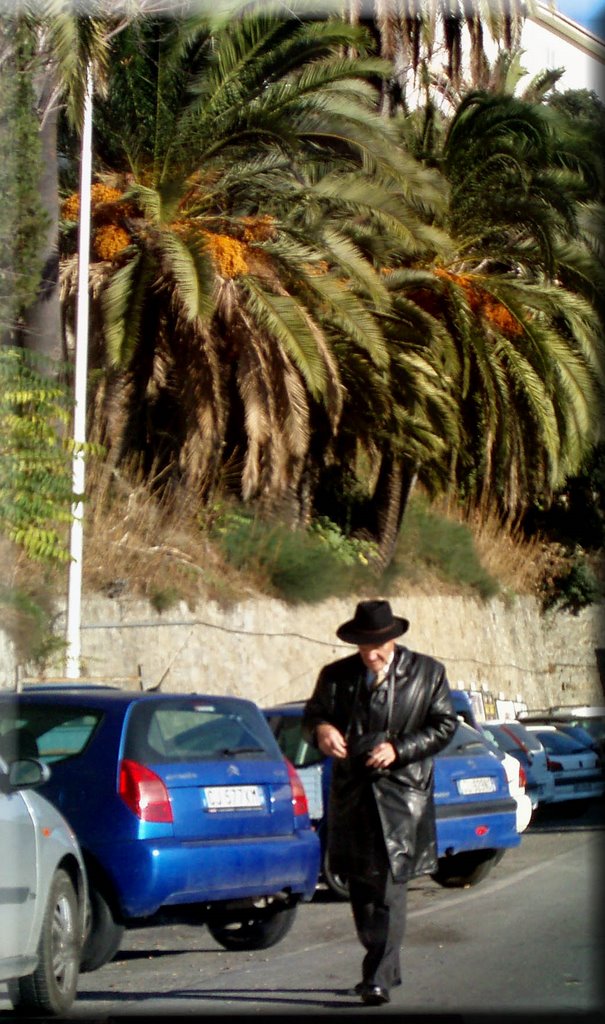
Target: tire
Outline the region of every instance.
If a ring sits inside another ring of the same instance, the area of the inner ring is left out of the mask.
[[[17,1013],[33,1011],[48,1015],[59,1015],[68,1011],[74,1002],[77,990],[81,952],[80,921],[78,898],[72,882],[66,871],[58,869],[54,875],[44,916],[38,947],[38,966],[31,975],[9,982],[9,997]]]
[[[328,851],[326,850],[324,857],[322,869],[322,873],[325,881],[332,893],[341,901],[349,901],[349,892],[348,883],[340,876],[331,870]]]
[[[463,888],[476,885],[488,876],[495,865],[499,863],[504,855],[505,850],[483,850],[464,852],[439,859],[437,871],[430,876],[441,886],[449,888]]]
[[[238,951],[267,949],[282,940],[292,927],[296,915],[297,907],[296,903],[289,903],[281,899],[276,899],[261,907],[253,906],[246,910],[240,910],[235,913],[212,911],[206,922],[208,930],[214,939],[227,950]]]
[[[80,969],[84,973],[93,971],[111,961],[119,950],[125,930],[124,926],[116,922],[110,907],[108,903],[100,891],[91,885],[89,892],[90,916],[90,925],[87,937],[84,944]]]

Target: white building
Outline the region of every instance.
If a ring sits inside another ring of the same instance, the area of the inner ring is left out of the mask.
[[[585,11],[589,5],[588,0],[578,0],[578,10],[582,12],[583,24],[559,10],[555,0],[532,4],[532,14],[528,15],[524,23],[521,38],[521,67],[524,73],[514,91],[521,95],[535,76],[550,70],[565,69],[555,88],[560,93],[573,89],[591,89],[605,104],[605,39],[595,33],[594,26],[599,23],[598,18],[586,16]],[[432,70],[441,80],[441,88],[431,89],[431,94],[444,111],[452,112],[458,102],[454,92],[452,108],[448,96],[447,53],[441,33],[433,52]],[[412,106],[424,103],[426,97],[417,77],[409,74],[406,100]],[[462,75],[470,86],[470,78],[465,58],[470,53],[470,39],[465,26],[462,30]],[[483,43],[489,63],[494,64],[498,48],[486,31]],[[568,10],[576,7],[572,0],[558,0]],[[605,6],[603,8],[603,35],[605,35]]]
[[[557,86],[557,91],[562,92],[572,89],[592,89],[605,104],[605,40],[569,16],[558,11],[556,3],[538,3],[536,7],[536,13],[527,19],[522,35],[523,65],[527,70],[530,78],[541,71],[564,67],[565,71]],[[566,9],[573,9],[573,3],[566,3]],[[579,9],[587,6],[580,4]]]

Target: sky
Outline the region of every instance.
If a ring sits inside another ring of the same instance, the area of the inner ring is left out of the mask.
[[[556,0],[556,6],[557,10],[593,33],[602,37],[605,30],[605,0]]]

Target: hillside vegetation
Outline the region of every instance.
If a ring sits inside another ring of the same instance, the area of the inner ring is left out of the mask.
[[[409,503],[393,561],[384,572],[373,559],[373,544],[360,537],[347,538],[325,517],[306,530],[291,530],[277,519],[261,521],[234,504],[217,505],[201,512],[174,498],[171,504],[159,502],[145,482],[134,483],[104,467],[97,467],[90,482],[91,496],[84,513],[83,591],[121,599],[145,599],[159,613],[183,601],[192,610],[208,598],[226,606],[257,595],[271,595],[292,604],[318,602],[331,596],[390,595],[405,593],[441,593],[475,596],[479,601],[495,597],[511,599],[516,595],[533,595],[541,601],[580,606],[600,597],[597,580],[602,577],[602,564],[593,558],[584,588],[572,578],[567,588],[557,588],[555,581],[568,577],[573,563],[562,547],[537,537],[529,541],[504,529],[495,517],[482,517],[434,503],[418,490]],[[52,630],[57,608],[66,601],[68,574],[66,566],[35,563],[5,541],[1,554],[8,571],[0,592],[4,628],[15,644],[20,658],[42,666],[60,659],[65,641]]]

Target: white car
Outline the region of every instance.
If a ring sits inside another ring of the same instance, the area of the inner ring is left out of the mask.
[[[546,752],[538,737],[526,729],[525,725],[515,720],[490,720],[482,724],[482,729],[500,749],[510,754],[520,762],[523,767],[526,779],[525,790],[531,801],[534,809],[540,805],[550,802],[554,796],[554,782],[553,773],[549,771]]]
[[[19,1013],[31,1011],[44,1015],[63,1015],[74,1002],[78,985],[80,958],[86,928],[88,896],[85,867],[76,837],[64,818],[34,787],[48,779],[51,770],[36,759],[6,760],[0,755],[0,863],[2,867],[0,894],[0,983],[7,983],[9,1000]]]
[[[502,760],[506,773],[510,792],[517,805],[516,820],[517,832],[522,833],[528,828],[533,812],[533,807],[530,797],[526,794],[525,787],[526,778],[524,769],[517,759],[510,754],[502,751]]]
[[[558,802],[602,796],[605,792],[605,777],[599,756],[593,748],[581,745],[577,741],[554,726],[541,724],[533,724],[524,720],[524,727],[539,738],[547,753],[547,763],[554,780],[554,790],[551,802]]]

